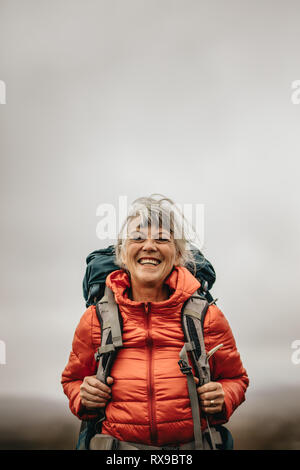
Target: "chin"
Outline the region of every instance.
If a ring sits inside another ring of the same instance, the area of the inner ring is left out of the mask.
[[[160,279],[155,276],[151,275],[147,276],[140,277],[140,282],[144,284],[145,286],[149,286],[153,287],[157,285],[159,283]]]

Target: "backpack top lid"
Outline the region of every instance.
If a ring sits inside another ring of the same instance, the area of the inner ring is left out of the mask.
[[[115,263],[115,249],[113,245],[111,245],[104,249],[95,250],[87,256],[86,261],[87,266],[83,282],[83,293],[86,303],[86,307],[95,304],[96,299],[99,299],[104,294],[105,282],[107,275],[116,270],[122,269]],[[216,275],[213,267],[209,261],[205,258],[199,249],[191,245],[190,251],[192,252],[195,261],[196,271],[192,263],[187,264],[185,267],[198,279],[201,284],[205,281],[207,281],[207,290],[209,291],[212,287],[216,279]]]

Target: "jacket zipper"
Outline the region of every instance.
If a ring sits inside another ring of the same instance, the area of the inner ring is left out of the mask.
[[[153,343],[150,326],[149,302],[145,303],[145,313],[147,332],[147,336],[146,340],[148,355],[148,377],[147,386],[149,398],[149,405],[150,427],[150,436],[152,444],[156,444],[157,440],[157,428],[155,410],[155,403],[153,385],[153,359],[152,355],[153,349]]]

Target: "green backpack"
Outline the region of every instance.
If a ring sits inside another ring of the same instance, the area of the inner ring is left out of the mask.
[[[93,305],[104,295],[105,282],[107,275],[116,270],[121,268],[115,264],[115,250],[113,244],[106,248],[94,251],[87,256],[86,261],[86,270],[83,282],[83,293],[86,303],[86,307]],[[195,265],[189,264],[185,267],[200,281],[201,284],[207,283],[206,286],[207,298],[210,303],[213,300],[209,292],[215,281],[216,277],[215,272],[211,264],[196,247],[191,246],[190,250],[195,260]]]

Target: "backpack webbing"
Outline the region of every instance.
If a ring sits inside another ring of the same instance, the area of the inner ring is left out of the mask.
[[[204,295],[192,295],[185,304],[182,310],[182,326],[186,342],[180,352],[180,359],[178,363],[182,372],[186,375],[191,405],[194,427],[195,449],[203,450],[203,443],[201,427],[199,400],[197,391],[197,387],[201,386],[210,381],[210,370],[206,353],[203,335],[203,327],[204,319],[208,309],[209,304]],[[192,368],[189,363],[188,352],[191,354],[192,362],[194,366],[196,376],[199,380],[198,384],[195,383]],[[210,436],[212,448],[216,449],[207,417],[206,418],[207,425]]]

